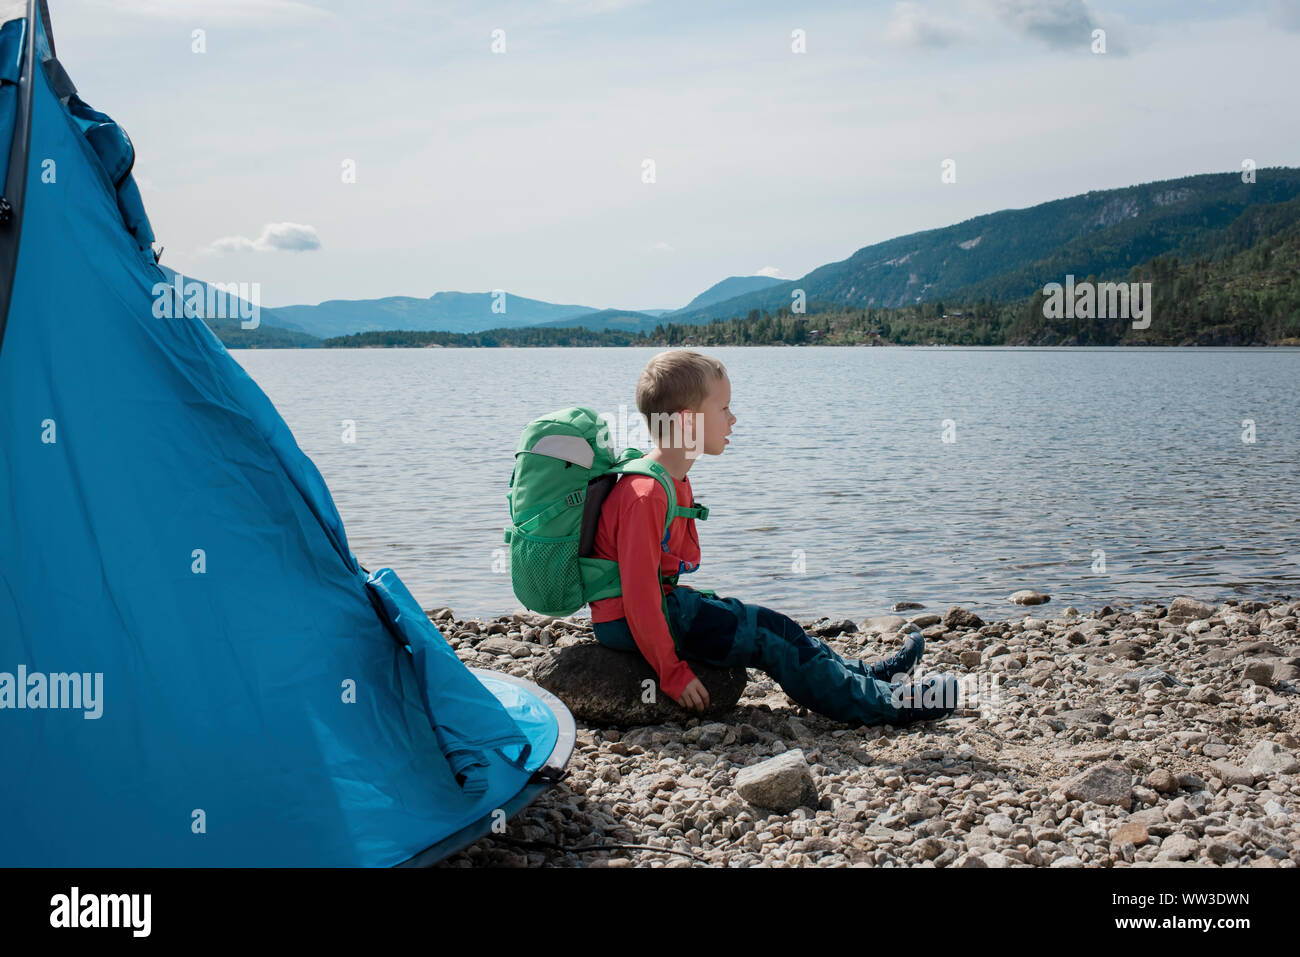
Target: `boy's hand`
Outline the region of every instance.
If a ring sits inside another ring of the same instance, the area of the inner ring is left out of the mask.
[[[709,707],[709,696],[705,687],[698,678],[694,678],[683,690],[680,696],[676,700],[679,705],[685,708],[702,712]]]

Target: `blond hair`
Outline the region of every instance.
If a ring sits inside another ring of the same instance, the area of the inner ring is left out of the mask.
[[[666,417],[682,409],[698,409],[707,397],[711,382],[726,376],[725,366],[717,359],[692,350],[674,349],[657,354],[649,361],[640,376],[636,391],[637,408],[644,417],[656,442],[666,439]]]

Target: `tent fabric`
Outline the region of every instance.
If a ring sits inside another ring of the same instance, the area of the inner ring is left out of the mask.
[[[366,572],[356,561],[325,483],[268,399],[199,318],[155,318],[156,286],[167,281],[144,237],[153,238],[122,151],[130,145],[73,94],[61,103],[44,70],[23,67],[32,87],[30,146],[17,259],[0,358],[0,858],[7,866],[384,866],[398,864],[481,819],[522,791],[557,743],[556,714],[516,685],[482,680],[464,666],[391,569]],[[20,667],[28,675],[81,675],[88,691],[100,675],[100,715],[70,707],[43,706],[15,682]],[[19,27],[8,22],[0,35],[0,155],[8,156],[17,110],[8,63]],[[111,176],[86,130],[88,118],[120,163]],[[52,47],[38,29],[38,60]]]

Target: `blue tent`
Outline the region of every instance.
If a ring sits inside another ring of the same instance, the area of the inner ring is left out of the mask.
[[[368,572],[354,558],[327,487],[268,399],[187,304],[177,302],[176,318],[157,318],[166,279],[152,250],[154,237],[131,174],[134,152],[120,126],[84,103],[56,56],[44,0],[33,0],[0,30],[0,501],[0,866],[377,866],[431,863],[477,839],[560,777],[573,746],[573,721],[561,702],[529,682],[465,667],[391,569]]]

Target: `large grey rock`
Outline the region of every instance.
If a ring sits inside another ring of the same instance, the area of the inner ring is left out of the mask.
[[[1260,777],[1268,777],[1274,774],[1289,774],[1300,771],[1300,761],[1274,741],[1263,740],[1256,744],[1243,761],[1244,768]]]
[[[1185,798],[1180,797],[1168,803],[1165,810],[1167,820],[1175,823],[1195,818],[1198,814],[1197,810],[1188,804]]]
[[[1156,857],[1160,861],[1180,861],[1196,856],[1200,846],[1197,841],[1188,835],[1180,833],[1175,833],[1164,840]]]
[[[1172,624],[1183,624],[1191,621],[1211,618],[1215,613],[1217,608],[1188,597],[1178,597],[1172,602],[1168,610],[1165,620]]]
[[[1175,793],[1178,789],[1178,782],[1172,773],[1163,768],[1154,768],[1147,776],[1147,785],[1158,793],[1165,794]]]
[[[1211,763],[1209,768],[1210,772],[1221,779],[1226,786],[1239,785],[1252,786],[1256,777],[1265,776],[1261,774],[1257,774],[1254,770],[1237,766],[1226,760],[1216,760]]]
[[[1112,715],[1099,708],[1079,708],[1060,712],[1055,716],[1068,727],[1083,726],[1094,724],[1104,724],[1108,725],[1114,720]]]
[[[1098,650],[1101,655],[1112,654],[1121,659],[1139,660],[1145,656],[1146,649],[1132,641],[1121,640],[1098,646]]]
[[[917,821],[940,816],[943,809],[941,804],[933,799],[917,794],[907,795],[903,802],[903,817],[908,825]]]
[[[475,650],[496,655],[508,655],[514,657],[516,649],[524,647],[523,642],[503,636],[495,635],[482,641],[475,646]]]
[[[1009,815],[1000,812],[988,815],[984,820],[984,825],[996,836],[1006,838],[1015,830],[1016,826]]]
[[[1009,596],[1009,601],[1018,604],[1025,605],[1042,604],[1050,601],[1050,595],[1027,589],[1023,589],[1015,592]]]
[[[874,617],[866,620],[861,629],[864,634],[869,635],[875,634],[886,635],[894,633],[908,624],[906,619],[897,615],[887,615]]]
[[[1250,682],[1256,685],[1267,687],[1272,686],[1274,679],[1274,667],[1272,663],[1267,661],[1250,661],[1244,667],[1242,673],[1243,682]]]
[[[1166,671],[1155,667],[1126,672],[1119,680],[1132,690],[1136,690],[1143,684],[1154,682],[1169,687],[1179,686],[1186,687],[1187,683]]]
[[[752,805],[785,813],[802,806],[817,807],[820,800],[802,749],[795,748],[755,765],[744,768],[737,774],[735,785],[737,793]]]
[[[747,672],[745,668],[714,668],[695,661],[687,662],[708,691],[710,706],[703,714],[683,708],[662,691],[653,670],[640,654],[616,650],[588,641],[552,651],[540,657],[534,669],[533,680],[540,686],[559,697],[578,719],[592,725],[622,727],[688,720],[693,717],[717,717],[733,709],[746,688]]]
[[[1206,653],[1206,659],[1217,662],[1230,660],[1239,657],[1265,657],[1276,658],[1285,654],[1284,649],[1273,643],[1265,641],[1256,641],[1215,648]]]
[[[1163,823],[1166,819],[1165,809],[1159,805],[1132,813],[1126,820],[1148,826]]]
[[[1241,827],[1241,834],[1262,849],[1266,849],[1274,844],[1285,840],[1257,820],[1246,820]]]
[[[858,630],[857,625],[851,620],[845,619],[843,620],[831,620],[824,622],[815,623],[811,628],[807,629],[808,633],[817,637],[824,638],[835,637],[842,634],[855,634]]]
[[[1119,763],[1107,761],[1090,767],[1068,779],[1061,788],[1066,798],[1103,805],[1115,805],[1130,810],[1132,799],[1132,772]]]
[[[1118,848],[1125,843],[1132,843],[1135,847],[1145,845],[1149,839],[1149,833],[1146,825],[1138,821],[1130,820],[1124,822],[1111,833],[1110,842],[1113,847]]]
[[[1283,681],[1295,682],[1300,680],[1300,658],[1292,657],[1277,657],[1266,660],[1274,667],[1272,677],[1274,682]]]
[[[979,616],[967,609],[957,606],[951,606],[944,615],[942,623],[950,629],[972,629],[982,627],[985,623]]]

